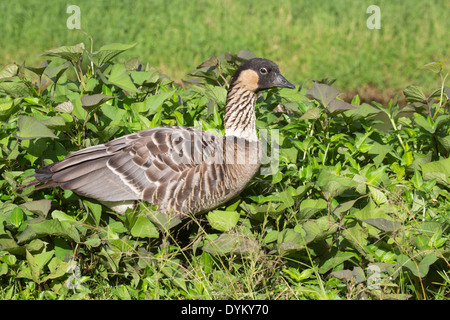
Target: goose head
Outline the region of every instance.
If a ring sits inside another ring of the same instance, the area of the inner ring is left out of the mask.
[[[275,63],[269,60],[261,58],[253,58],[242,63],[233,76],[231,82],[231,87],[237,86],[242,87],[252,92],[256,93],[262,90],[265,90],[277,87],[294,89],[296,87],[288,81],[284,76],[282,76],[278,67]]]

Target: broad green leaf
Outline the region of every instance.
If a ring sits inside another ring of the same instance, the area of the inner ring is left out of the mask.
[[[47,67],[48,67],[50,60],[46,60],[42,62],[40,66],[36,67],[32,67],[26,66],[25,68],[31,71],[37,75],[39,76],[43,76],[42,75]]]
[[[339,93],[339,90],[329,85],[315,82],[313,86],[306,94],[311,96],[315,99],[320,101],[321,102],[323,106],[327,107],[331,101],[337,97]]]
[[[38,268],[42,270],[44,266],[46,266],[50,261],[54,255],[54,250],[50,250],[52,251],[45,251],[41,253],[37,254],[34,255],[33,258]]]
[[[64,46],[50,50],[40,55],[47,56],[49,56],[61,58],[66,60],[75,62],[79,60],[82,54],[85,49],[84,43],[80,43],[72,46]]]
[[[303,229],[306,233],[304,239],[306,243],[313,241],[320,240],[325,238],[336,231],[339,225],[333,221],[330,217],[324,216],[319,218],[306,221],[302,226]]]
[[[73,256],[73,251],[71,246],[69,242],[61,238],[56,238],[53,240],[55,245],[54,246],[55,256],[61,260],[63,260],[67,258],[66,256]]]
[[[0,103],[0,121],[5,121],[13,114],[20,110],[20,105],[19,103],[15,103],[14,100],[9,101]]]
[[[411,181],[413,184],[414,188],[418,189],[419,188],[423,185],[423,181],[422,177],[420,173],[417,169],[414,169],[414,175]]]
[[[320,108],[316,107],[314,107],[312,108],[307,110],[299,119],[304,120],[302,119],[312,120],[319,119],[320,117],[321,112]]]
[[[351,104],[341,100],[337,99],[334,99],[330,101],[328,105],[328,110],[331,115],[335,115],[339,113],[341,113],[348,110],[357,109],[357,107],[352,105]]]
[[[10,222],[17,228],[22,224],[24,215],[22,209],[19,207],[15,207],[12,212],[9,218]]]
[[[361,226],[360,224],[355,224],[354,226],[348,227],[343,229],[343,235],[346,240],[350,243],[352,247],[365,256],[366,256],[367,252],[366,252],[368,240],[364,230]]]
[[[432,123],[429,122],[431,122],[431,118],[429,116],[426,118],[420,114],[417,114],[416,112],[415,116],[414,121],[415,119],[415,123],[425,130],[432,134],[435,132],[435,128],[434,128]]]
[[[5,81],[0,83],[0,92],[4,92],[5,93],[13,98],[20,98],[29,96],[33,95],[30,89],[24,83],[15,81]]]
[[[373,199],[377,205],[380,205],[386,203],[388,200],[384,192],[380,189],[376,187],[369,185],[368,188],[371,194]]]
[[[399,222],[386,219],[382,218],[375,218],[371,219],[362,219],[360,220],[370,225],[375,227],[380,230],[384,232],[393,232],[400,228],[401,227],[401,223]]]
[[[66,127],[66,123],[65,119],[61,116],[54,116],[43,120],[40,122],[50,129],[55,130],[62,130]]]
[[[96,202],[93,202],[85,199],[83,202],[89,209],[93,217],[96,224],[97,225],[99,225],[102,212],[102,205]]]
[[[386,210],[384,206],[377,206],[374,202],[370,200],[368,204],[362,209],[358,210],[353,213],[358,220],[371,219],[382,218],[387,220],[391,220],[391,218],[387,213],[386,215]]]
[[[425,277],[428,273],[429,272],[429,268],[433,263],[437,261],[437,257],[434,253],[430,253],[424,257],[420,262],[413,262],[410,257],[409,257],[403,254],[398,256],[397,261],[397,266],[401,267],[405,267],[409,269],[416,277]]]
[[[241,50],[236,54],[237,58],[244,60],[248,60],[256,57],[254,53],[252,51],[246,50]]]
[[[366,119],[370,118],[374,116],[380,112],[380,110],[368,104],[364,103],[355,109],[348,110],[343,113],[344,118],[345,118],[349,119],[349,123],[350,122],[360,121],[362,119]]]
[[[91,111],[96,107],[110,100],[115,98],[115,96],[111,96],[102,94],[94,94],[92,95],[87,95],[80,98],[83,108],[87,110],[87,111]]]
[[[334,255],[323,260],[324,262],[319,268],[319,273],[323,273],[322,274],[327,272],[331,269],[354,257],[355,257],[355,253],[350,252],[346,252],[336,251]]]
[[[121,53],[134,47],[137,43],[130,44],[114,43],[110,43],[112,44],[107,44],[103,46],[97,51],[92,53],[88,53],[88,57],[89,56],[96,66],[100,67],[109,62],[115,57]]]
[[[138,90],[133,83],[124,65],[122,64],[116,64],[112,67],[108,80],[109,82],[121,88],[126,91],[130,92],[134,92],[138,91]]]
[[[208,213],[207,218],[211,226],[218,231],[227,232],[234,228],[236,225],[238,221],[240,216],[238,212],[234,211],[225,211],[215,210]]]
[[[450,150],[450,136],[440,137],[442,136],[438,136],[436,137],[439,143],[445,150],[445,151],[449,152]]]
[[[205,93],[207,97],[213,100],[219,104],[225,104],[227,95],[227,91],[225,88],[217,86],[212,86],[208,85],[207,84]]]
[[[417,86],[411,85],[407,87],[406,87],[404,91],[403,92],[407,101],[412,102],[421,102],[427,100],[427,99],[421,88]]]
[[[422,172],[422,176],[424,180],[428,180],[435,179],[440,183],[446,184],[446,185],[450,183],[449,177],[450,175],[450,158],[446,159],[427,163],[421,164]]]
[[[44,220],[30,221],[27,225],[23,232],[18,235],[17,239],[19,243],[23,243],[37,238],[50,235],[55,236],[60,236],[72,240],[76,242],[80,242],[80,237],[78,231],[69,223],[65,223],[55,219],[50,220]]]
[[[290,253],[298,251],[305,247],[304,233],[303,229],[301,230],[297,230],[289,228],[285,228],[277,234],[277,242],[280,252],[284,254],[286,253]]]
[[[157,226],[160,230],[165,231],[166,231],[174,227],[180,223],[181,223],[181,219],[174,217],[170,215],[161,213],[156,210],[156,208],[147,208],[143,203],[144,209],[142,209],[146,211],[144,211],[147,216],[147,218]]]
[[[43,138],[47,137],[52,138],[58,138],[52,131],[41,122],[36,120],[34,117],[28,116],[21,116],[18,121],[19,132],[18,133],[18,138],[22,140],[26,140],[38,138]]]
[[[68,215],[65,213],[59,210],[54,210],[51,214],[52,218],[55,219],[59,220],[61,222],[68,221],[66,222],[72,223],[77,221],[75,217]]]
[[[63,259],[58,258],[55,252],[55,257],[48,263],[48,267],[51,273],[47,275],[42,278],[42,281],[46,281],[50,279],[55,279],[63,276],[66,274],[69,267],[69,264],[63,261]]]
[[[59,82],[58,81],[64,73],[70,66],[70,62],[68,61],[66,61],[66,62],[60,65],[56,66],[48,66],[44,71],[44,75],[45,75],[49,78],[55,83]]]
[[[353,270],[349,270],[349,269],[334,271],[329,275],[339,279],[342,279],[348,282],[354,280],[357,284],[366,280],[363,270],[359,267],[354,267]]]
[[[273,231],[268,232],[266,236],[264,238],[264,243],[270,243],[276,241],[278,237],[279,231],[275,230],[271,230]]]
[[[18,276],[22,277],[25,277],[39,283],[40,281],[41,267],[40,269],[32,254],[27,250],[26,253],[26,259],[28,263],[29,269],[29,274],[24,274]]]
[[[422,66],[421,69],[429,71],[433,73],[437,73],[441,72],[441,71],[443,67],[443,62],[430,62],[432,63],[428,63]]]
[[[351,178],[336,175],[333,171],[328,168],[323,168],[320,172],[316,184],[322,192],[325,198],[326,199],[330,199],[336,197],[340,195],[344,192],[350,189],[358,187],[359,183]]]
[[[323,199],[306,199],[301,202],[300,207],[300,212],[301,219],[307,219],[311,217],[316,213],[321,211],[327,208],[327,203],[328,202]]]
[[[152,222],[145,216],[139,216],[133,226],[130,232],[134,237],[143,238],[158,238],[159,236],[159,232],[158,230]]]
[[[147,112],[148,110],[150,115],[154,114],[160,111],[163,104],[166,100],[173,96],[174,93],[169,91],[170,92],[165,92],[158,94],[152,95],[146,98],[145,102],[145,106]]]
[[[3,67],[0,71],[0,79],[8,79],[14,77],[18,74],[19,70],[19,66],[17,64],[13,63],[12,64],[8,64]]]
[[[134,83],[140,86],[145,84],[147,82],[151,83],[155,83],[158,79],[158,75],[154,72],[138,71],[130,71],[129,73]]]
[[[63,112],[67,113],[71,113],[73,111],[74,107],[73,103],[70,101],[66,101],[57,105],[54,109],[54,110]]]
[[[211,254],[220,255],[224,255],[230,253],[238,253],[243,254],[251,252],[256,252],[259,248],[258,242],[254,239],[249,238],[241,234],[237,233],[223,233],[217,238],[206,242],[202,249],[206,252]]]

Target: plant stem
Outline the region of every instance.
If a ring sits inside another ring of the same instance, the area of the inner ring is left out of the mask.
[[[443,96],[444,87],[445,81],[448,75],[448,72],[445,77],[442,77],[442,75],[439,71],[439,75],[441,76],[442,83],[441,81],[441,91],[440,96],[439,105],[434,115],[433,116],[432,120],[434,121],[442,106]]]

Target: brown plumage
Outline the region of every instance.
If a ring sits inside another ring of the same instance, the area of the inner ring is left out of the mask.
[[[159,211],[180,217],[207,211],[225,202],[243,190],[260,167],[260,145],[256,134],[254,109],[257,92],[274,87],[295,88],[280,73],[276,64],[268,60],[256,58],[247,61],[240,66],[232,78],[227,98],[225,113],[225,136],[221,137],[204,131],[186,127],[162,127],[152,128],[124,136],[103,144],[80,150],[69,155],[63,160],[36,170],[32,184],[38,185],[36,189],[58,186],[73,191],[82,196],[99,200],[118,212],[122,212],[138,200],[143,200],[158,206]]]

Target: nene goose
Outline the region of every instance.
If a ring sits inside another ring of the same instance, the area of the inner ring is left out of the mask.
[[[260,167],[260,147],[256,132],[254,106],[259,91],[275,87],[296,88],[280,74],[278,66],[272,61],[260,58],[254,58],[241,64],[231,79],[225,107],[225,137],[200,130],[187,127],[156,127],[120,137],[107,143],[89,147],[70,154],[63,160],[43,167],[37,170],[31,183],[39,189],[57,186],[70,190],[82,196],[100,201],[118,213],[124,213],[127,207],[131,207],[141,199],[158,206],[158,211],[182,218],[187,215],[202,213],[217,207],[241,192]]]

